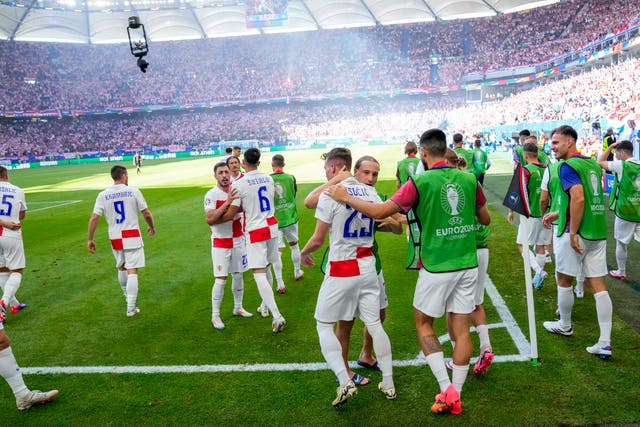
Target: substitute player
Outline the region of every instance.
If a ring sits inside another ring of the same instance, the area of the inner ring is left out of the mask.
[[[616,253],[617,269],[609,272],[610,277],[626,281],[626,272],[627,250],[629,243],[634,239],[640,243],[640,161],[633,157],[633,144],[629,141],[614,142],[598,157],[598,164],[604,169],[615,174],[614,187],[611,197],[610,206],[615,211],[614,236],[616,243]],[[616,161],[607,161],[614,147]]]
[[[114,184],[103,191],[97,196],[93,211],[89,221],[87,246],[90,253],[95,253],[96,245],[93,239],[100,216],[104,215],[108,226],[108,233],[118,272],[118,279],[126,300],[127,309],[126,313],[127,317],[132,317],[141,312],[136,304],[138,293],[138,269],[145,266],[144,246],[139,227],[138,212],[140,212],[148,226],[147,232],[149,236],[155,236],[155,230],[153,217],[140,190],[128,186],[128,173],[125,167],[117,165],[112,167],[111,174]]]
[[[253,315],[242,308],[244,290],[243,273],[248,269],[247,264],[246,251],[242,223],[242,215],[238,214],[230,221],[222,222],[221,218],[230,206],[233,199],[233,193],[229,192],[230,180],[230,171],[225,162],[219,162],[214,167],[214,176],[218,184],[206,193],[204,200],[204,207],[207,223],[210,227],[212,247],[211,252],[215,282],[212,288],[212,324],[215,329],[222,330],[226,327],[220,318],[220,310],[228,275],[232,273],[232,291],[234,298],[233,316],[252,317]]]
[[[282,331],[286,322],[279,310],[275,300],[271,283],[272,279],[271,275],[268,271],[269,264],[274,262],[278,255],[277,249],[278,225],[274,213],[274,182],[270,176],[257,170],[260,163],[260,151],[255,148],[249,148],[244,154],[243,165],[246,172],[242,178],[232,183],[231,188],[237,192],[237,199],[233,200],[231,205],[223,217],[223,221],[228,221],[234,217],[241,207],[245,214],[245,237],[247,241],[247,251],[248,267],[253,270],[254,279],[263,302],[273,316],[272,329],[275,334]]]
[[[400,188],[397,193],[384,203],[370,203],[353,196],[338,185],[329,188],[326,193],[370,217],[380,219],[401,211],[406,212],[413,209],[420,224],[420,254],[421,268],[414,296],[414,314],[417,334],[424,354],[441,390],[431,408],[434,413],[449,412],[453,414],[461,414],[462,406],[460,393],[467,376],[472,348],[469,331],[469,315],[474,309],[473,293],[477,280],[476,221],[483,225],[489,225],[490,219],[482,189],[473,175],[450,167],[446,163],[446,135],[440,129],[432,129],[423,133],[420,139],[421,157],[427,171],[417,175]],[[451,381],[446,369],[441,345],[433,327],[434,319],[442,316],[447,310],[456,341],[453,356],[453,372]]]
[[[556,158],[564,161],[559,167],[559,176],[562,187],[568,197],[564,198],[558,212],[547,213],[543,219],[545,226],[550,227],[553,221],[558,220],[558,238],[555,245],[558,292],[559,321],[547,321],[542,324],[549,332],[565,336],[573,335],[571,316],[574,301],[571,285],[574,277],[583,269],[587,288],[594,296],[600,335],[598,342],[592,346],[586,348],[587,352],[605,358],[611,356],[612,303],[605,280],[607,274],[606,251],[607,231],[605,213],[604,196],[601,183],[602,170],[594,160],[580,155],[576,147],[577,133],[571,126],[563,125],[553,131],[551,145]]]
[[[282,250],[285,246],[285,238],[289,246],[294,269],[294,279],[297,281],[303,277],[304,273],[300,267],[300,249],[298,243],[298,214],[296,206],[297,183],[294,176],[283,171],[285,164],[284,156],[277,154],[272,157],[272,168],[273,172],[271,175],[274,181],[274,191],[275,215],[278,222],[278,259],[273,265],[278,289],[278,293],[284,294],[286,289],[282,274]]]
[[[348,374],[342,355],[342,347],[334,331],[334,326],[339,320],[352,321],[357,313],[363,321],[373,338],[373,343],[382,373],[382,381],[378,386],[388,400],[397,397],[392,372],[391,344],[380,320],[380,292],[373,253],[373,219],[359,213],[346,204],[334,201],[325,195],[320,195],[316,209],[316,227],[313,235],[302,250],[302,262],[304,266],[311,267],[315,265],[312,253],[323,246],[327,234],[329,234],[329,246],[328,267],[318,295],[315,312],[316,324],[322,353],[329,366],[338,378],[339,384],[336,397],[332,403],[334,407],[340,406],[357,393],[356,386]],[[335,148],[325,155],[325,170],[328,181],[343,169],[349,170],[351,166],[351,155],[343,148]],[[380,202],[380,198],[372,187],[361,184],[354,178],[348,178],[338,185],[357,197],[365,203]]]

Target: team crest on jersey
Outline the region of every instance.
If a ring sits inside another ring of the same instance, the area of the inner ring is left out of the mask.
[[[451,182],[442,186],[440,194],[441,204],[444,211],[453,216],[457,216],[464,209],[465,203],[465,197],[461,185]]]

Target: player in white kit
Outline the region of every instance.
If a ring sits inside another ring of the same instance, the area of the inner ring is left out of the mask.
[[[339,384],[336,397],[332,403],[334,407],[344,404],[349,398],[357,393],[356,385],[349,376],[342,355],[342,347],[334,331],[334,326],[339,320],[352,321],[358,313],[373,338],[374,347],[382,374],[382,381],[378,387],[388,399],[396,399],[396,394],[392,373],[391,344],[380,320],[380,291],[373,252],[373,228],[375,224],[373,219],[362,214],[344,203],[336,202],[322,193],[319,199],[316,211],[317,222],[314,233],[301,252],[303,266],[311,267],[315,264],[312,253],[322,247],[327,234],[329,234],[329,248],[328,263],[325,276],[319,292],[315,313],[316,324],[322,353],[329,366],[338,378]],[[343,148],[335,148],[325,155],[325,171],[328,179],[344,166],[349,171],[351,165],[351,155]],[[346,187],[349,194],[369,202],[381,202],[380,198],[374,188],[360,183],[354,178],[347,178],[340,184]],[[334,158],[348,153],[348,159],[345,166]]]
[[[138,292],[138,278],[137,269],[145,266],[145,259],[142,239],[138,221],[138,211],[140,211],[148,226],[148,236],[155,236],[155,231],[153,217],[140,190],[128,186],[128,173],[125,167],[117,165],[112,167],[110,174],[115,184],[100,193],[97,197],[88,227],[88,241],[87,245],[89,252],[95,253],[96,245],[93,239],[98,223],[99,217],[104,215],[108,225],[108,234],[118,270],[118,279],[126,300],[127,307],[126,316],[132,317],[141,312],[136,305]]]
[[[277,333],[282,331],[286,322],[279,310],[275,300],[271,283],[273,279],[268,267],[278,256],[278,225],[274,213],[274,181],[269,175],[257,170],[260,163],[260,151],[255,148],[250,148],[244,153],[243,166],[246,172],[242,178],[232,183],[232,191],[237,191],[237,196],[223,217],[223,222],[232,219],[241,208],[245,214],[245,234],[247,250],[248,267],[253,271],[254,278],[264,305],[273,314],[272,328],[273,332]]]
[[[228,275],[232,273],[232,290],[234,297],[234,304],[233,315],[244,317],[252,317],[253,315],[242,308],[244,290],[242,274],[247,270],[247,261],[245,243],[243,232],[242,220],[243,216],[239,212],[231,221],[221,222],[222,217],[229,207],[234,198],[233,193],[229,192],[230,178],[230,171],[225,162],[219,162],[214,167],[214,175],[217,182],[216,186],[207,192],[204,199],[204,207],[206,215],[206,221],[210,226],[212,247],[211,252],[213,264],[213,273],[215,280],[212,290],[212,323],[215,329],[222,330],[225,326],[220,317],[220,309],[224,293],[224,288]]]
[[[7,305],[10,305],[12,314],[19,311],[26,306],[18,303],[15,297],[21,283],[23,271],[26,264],[22,236],[21,225],[20,221],[25,218],[27,208],[24,191],[8,181],[8,173],[5,167],[0,166],[0,221],[3,225],[0,229],[0,286],[3,291],[0,301],[0,323],[4,323]]]

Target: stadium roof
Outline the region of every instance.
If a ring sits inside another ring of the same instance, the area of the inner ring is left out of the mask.
[[[149,41],[159,41],[224,37],[246,35],[383,25],[492,16],[501,13],[509,13],[555,3],[560,0],[533,1],[529,0],[288,0],[287,19],[282,25],[260,28],[248,28],[246,17],[247,1],[239,0],[0,0],[0,40],[33,41],[102,44],[128,42],[126,29],[129,16],[137,15],[145,26]],[[286,4],[286,0],[280,0],[279,4]]]

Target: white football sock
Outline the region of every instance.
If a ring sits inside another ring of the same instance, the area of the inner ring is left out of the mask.
[[[537,274],[541,271],[541,268],[536,259],[536,257],[534,253],[530,250],[526,251],[528,252],[530,264],[531,269]]]
[[[212,290],[211,302],[212,304],[212,319],[217,316],[218,318],[220,315],[220,309],[224,293],[224,287],[226,283],[226,279],[220,278],[216,278],[213,285]]]
[[[543,269],[546,263],[546,256],[543,254],[536,254],[535,256],[535,260],[538,265],[541,269]]]
[[[272,263],[275,276],[277,284],[277,287],[280,288],[285,287],[285,285],[283,281],[283,276],[282,271],[283,267],[282,258],[282,254],[279,250],[278,252],[278,256],[277,256],[275,261]]]
[[[382,373],[382,384],[386,389],[394,387],[392,372],[392,352],[389,338],[380,321],[377,321],[366,325],[368,331],[372,337],[374,350],[376,354],[376,358],[379,364],[380,369]]]
[[[626,272],[627,250],[627,245],[619,241],[616,241],[616,259],[618,267],[618,272],[624,275]]]
[[[4,288],[5,284],[9,277],[10,272],[0,272],[0,288],[4,293]]]
[[[7,382],[11,388],[14,394],[17,398],[25,396],[29,390],[24,382],[18,365],[13,354],[10,346],[0,351],[0,374]]]
[[[599,326],[600,326],[600,337],[599,342],[610,345],[612,324],[612,303],[608,291],[604,291],[601,291],[594,294],[596,308]]]
[[[127,294],[126,289],[128,277],[128,272],[125,270],[118,270],[118,280],[122,290],[124,296],[126,297]]]
[[[452,361],[452,380],[451,382],[456,390],[460,393],[465,382],[469,369],[469,364],[461,366],[457,365]]]
[[[426,360],[434,376],[439,383],[440,391],[445,391],[451,384],[444,361],[443,351],[440,351],[426,356]]]
[[[281,318],[282,316],[277,306],[274,296],[272,287],[269,283],[267,279],[268,274],[264,273],[254,273],[254,277],[258,290],[263,302],[272,314],[273,315],[273,319],[277,320]]]
[[[294,273],[299,271],[300,270],[301,262],[301,251],[299,246],[297,242],[295,245],[290,245],[291,254],[291,258],[294,266]]]
[[[22,275],[21,273],[11,272],[4,286],[4,290],[2,298],[8,305],[13,299],[20,286]]]
[[[566,328],[571,326],[571,322],[572,308],[574,304],[574,295],[571,287],[564,287],[558,286],[557,289],[558,307],[560,315],[560,325]]]
[[[126,287],[127,311],[131,311],[135,309],[137,300],[138,292],[138,274],[128,274],[128,277]]]
[[[317,322],[317,329],[321,351],[330,369],[334,372],[338,379],[341,386],[343,386],[350,380],[342,355],[342,348],[340,342],[335,334],[333,324],[329,324]]]
[[[232,291],[234,299],[234,309],[236,310],[242,308],[243,302],[244,287],[243,278],[243,273],[232,273]]]
[[[480,351],[482,352],[491,349],[491,345],[489,335],[488,327],[487,323],[482,325],[478,325],[475,327],[479,337],[480,343]]]

